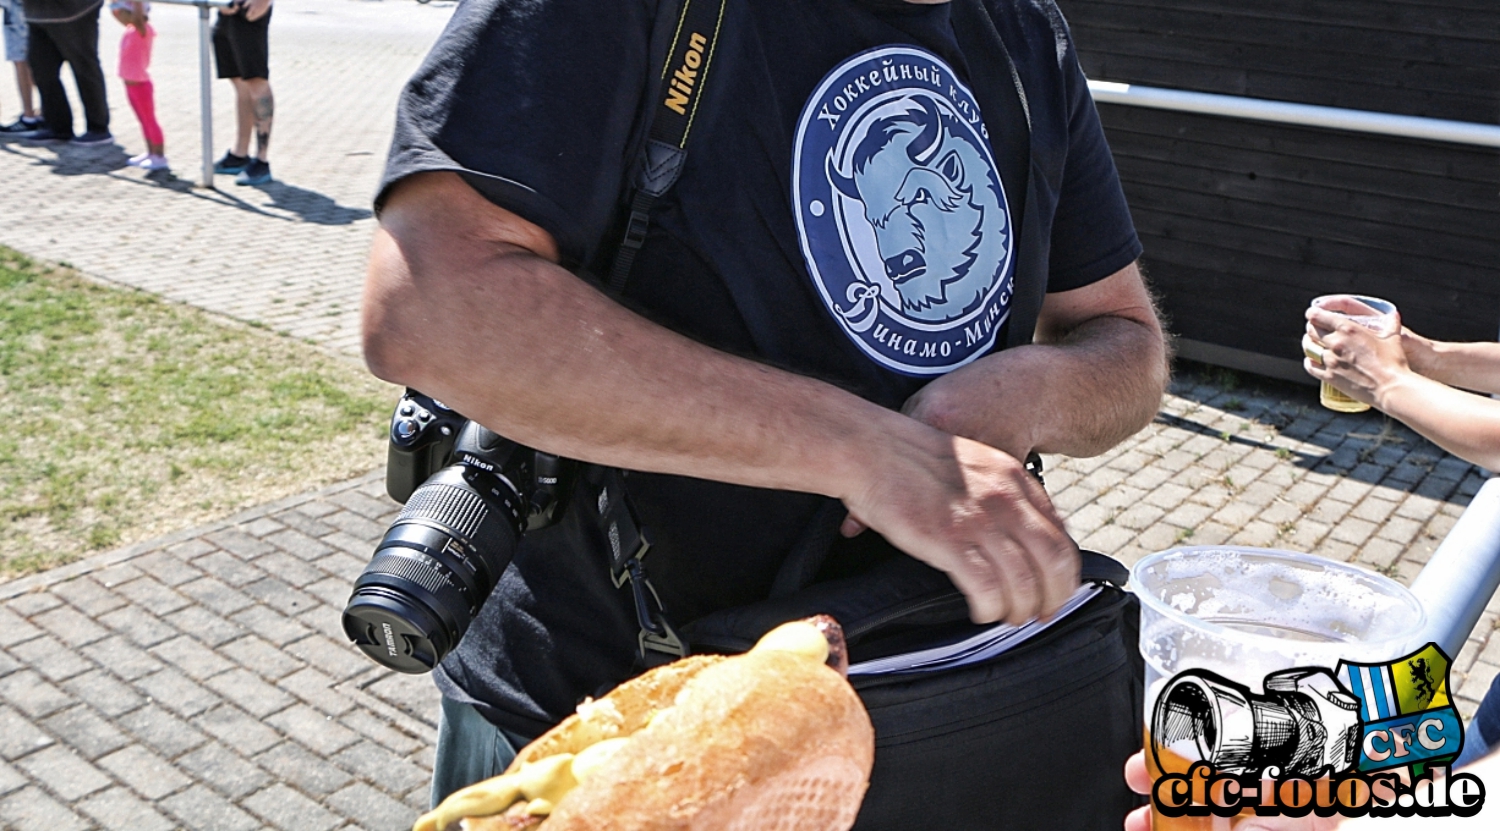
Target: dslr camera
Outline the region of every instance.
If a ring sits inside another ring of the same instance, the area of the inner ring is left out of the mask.
[[[407,389],[395,408],[390,425],[386,485],[389,496],[406,505],[379,542],[372,559],[354,583],[353,591],[341,618],[349,639],[376,662],[403,673],[430,672],[458,643],[512,559],[522,534],[555,523],[565,510],[577,463],[512,442],[415,390]]]

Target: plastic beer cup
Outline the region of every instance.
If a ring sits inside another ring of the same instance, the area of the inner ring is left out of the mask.
[[[1317,297],[1311,302],[1312,306],[1346,316],[1375,332],[1382,338],[1399,333],[1401,325],[1399,315],[1394,304],[1384,299],[1369,296],[1346,294],[1335,294]],[[1324,407],[1334,411],[1346,413],[1356,413],[1368,411],[1372,407],[1345,394],[1326,381],[1320,384],[1320,402]],[[1308,352],[1308,357],[1321,363],[1321,356]]]
[[[1159,698],[1179,673],[1189,669],[1208,670],[1259,693],[1267,673],[1296,668],[1323,667],[1336,674],[1341,659],[1366,663],[1390,660],[1403,654],[1426,620],[1420,603],[1404,586],[1373,572],[1307,554],[1230,546],[1182,547],[1148,555],[1133,566],[1130,583],[1141,602],[1140,648],[1145,662],[1145,754],[1153,783],[1164,773],[1187,773],[1193,761],[1208,761],[1214,744],[1233,740],[1230,708],[1217,709],[1203,734],[1159,748],[1153,745],[1152,728]],[[1158,813],[1153,802],[1152,826],[1155,831],[1227,831],[1236,819],[1216,816],[1169,818]]]

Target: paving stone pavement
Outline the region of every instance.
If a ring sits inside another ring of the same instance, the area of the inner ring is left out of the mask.
[[[174,176],[158,177],[126,166],[125,159],[145,150],[140,128],[115,74],[121,26],[106,15],[100,25],[100,54],[107,75],[114,147],[34,146],[17,140],[0,141],[0,234],[30,255],[70,263],[86,273],[284,331],[351,355],[357,351],[359,291],[373,223],[371,204],[390,137],[397,94],[451,14],[453,2],[419,4],[410,0],[298,0],[276,6],[271,32],[271,79],[276,107],[269,156],[276,182],[256,187],[235,186],[230,176],[218,176],[216,191],[194,187],[201,177],[198,23],[196,8],[158,4],[151,14],[158,35],[151,64],[157,110]],[[214,156],[233,145],[234,95],[227,81],[213,82]],[[18,95],[8,68],[0,82],[0,112],[8,121],[20,111]],[[77,97],[66,80],[74,107],[83,123]]]
[[[437,702],[428,680],[384,671],[344,644],[337,620],[349,588],[396,509],[376,473],[0,586],[0,829],[402,829],[426,804]],[[273,79],[278,105],[272,157],[277,184],[239,189],[220,176],[218,192],[193,188],[198,166],[196,17],[189,9],[159,5],[154,12],[158,108],[180,179],[154,180],[122,164],[142,146],[122,92],[111,86],[117,148],[51,148],[0,142],[0,242],[35,256],[70,263],[92,276],[284,331],[353,358],[357,350],[358,291],[373,220],[369,211],[398,89],[449,15],[452,4],[362,0],[298,0],[278,7],[272,34]],[[1409,583],[1477,491],[1485,475],[1377,414],[1336,415],[1318,407],[1314,389],[1200,369],[1181,371],[1154,424],[1110,452],[1089,460],[1047,458],[1047,486],[1080,544],[1133,562],[1146,552],[1181,544],[1237,544],[1291,548],[1360,563]],[[1459,705],[1466,717],[1500,668],[1500,601],[1493,601],[1454,666]],[[233,118],[226,84],[215,85],[216,153],[226,147]],[[118,36],[106,18],[100,51],[112,69]],[[0,116],[17,110],[14,86],[0,78]]]

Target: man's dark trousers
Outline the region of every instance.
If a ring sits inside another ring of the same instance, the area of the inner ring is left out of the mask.
[[[72,69],[85,115],[87,131],[108,133],[109,121],[105,79],[98,57],[98,9],[75,20],[56,23],[29,23],[28,59],[40,97],[46,127],[60,137],[73,137],[73,115],[61,77],[61,66],[66,61]]]

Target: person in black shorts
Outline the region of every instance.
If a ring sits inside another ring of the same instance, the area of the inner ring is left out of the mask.
[[[268,31],[273,0],[237,0],[236,4],[221,9],[213,30],[213,37],[218,77],[228,79],[234,84],[237,100],[237,128],[235,144],[215,165],[215,173],[237,174],[236,185],[258,185],[272,180],[267,156],[274,110],[274,100],[268,78]],[[256,139],[256,151],[254,157],[248,156],[252,128]]]

